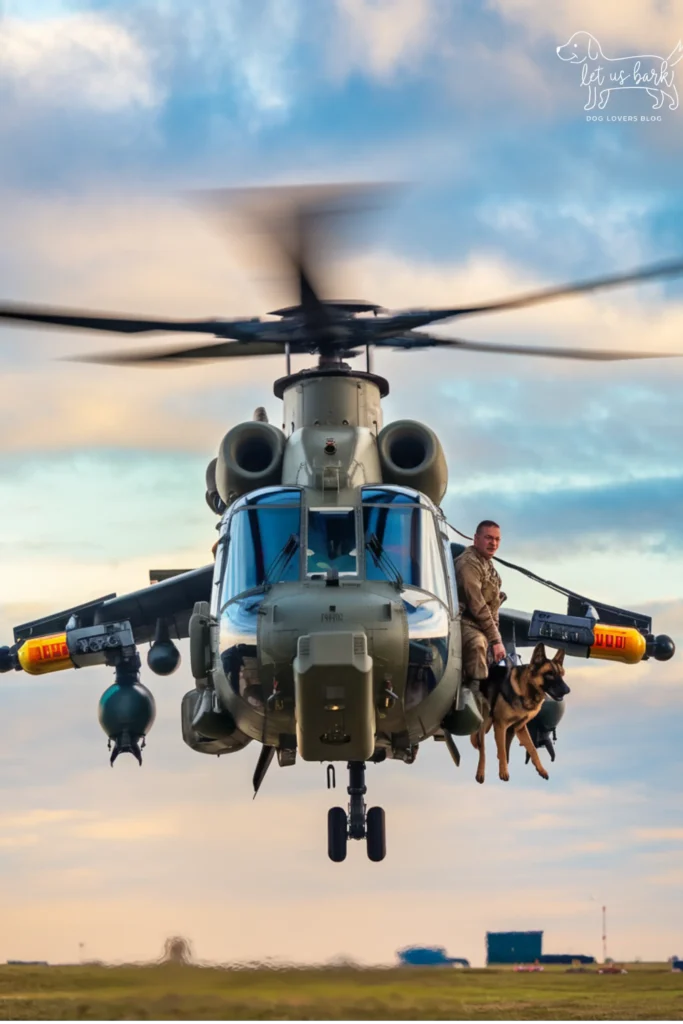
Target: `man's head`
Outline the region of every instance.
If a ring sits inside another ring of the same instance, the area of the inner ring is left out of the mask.
[[[488,559],[493,558],[500,544],[500,528],[498,524],[490,520],[483,520],[477,527],[473,540],[474,547],[483,556]]]

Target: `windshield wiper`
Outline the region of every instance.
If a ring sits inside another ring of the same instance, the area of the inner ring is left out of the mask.
[[[274,582],[273,578],[276,574],[280,575],[285,571],[299,547],[299,539],[296,534],[292,533],[273,560],[266,571],[261,586],[265,587]]]
[[[365,546],[372,556],[378,568],[394,581],[398,589],[402,590],[404,586],[404,580],[399,570],[385,550],[376,533],[373,533],[367,538]]]

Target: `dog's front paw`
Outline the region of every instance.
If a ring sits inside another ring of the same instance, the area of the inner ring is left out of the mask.
[[[538,774],[544,779],[547,780],[549,779],[549,775],[547,771],[543,768],[542,767],[539,769],[537,769]]]
[[[483,772],[477,772],[476,776],[475,777],[477,782],[481,784],[483,784],[485,780],[485,776]]]
[[[500,768],[499,773],[499,777],[501,781],[509,781],[510,776],[509,775],[509,771]]]

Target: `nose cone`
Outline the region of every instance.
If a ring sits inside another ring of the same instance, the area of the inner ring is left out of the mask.
[[[654,658],[659,661],[668,661],[675,655],[675,645],[673,640],[668,636],[663,634],[657,636],[655,640],[654,653]]]

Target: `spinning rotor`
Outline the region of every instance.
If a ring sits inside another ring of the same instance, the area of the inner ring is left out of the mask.
[[[127,334],[205,334],[219,340],[203,345],[126,350],[119,352],[76,357],[76,361],[116,364],[144,364],[179,361],[199,361],[262,355],[285,355],[289,375],[291,354],[319,353],[319,368],[341,367],[343,360],[366,352],[369,370],[372,349],[416,349],[437,348],[498,354],[603,361],[675,357],[683,353],[500,344],[441,337],[422,330],[431,324],[451,322],[456,319],[529,307],[553,300],[645,281],[683,275],[683,259],[668,261],[622,273],[529,292],[494,301],[436,309],[410,309],[391,312],[372,302],[322,299],[313,268],[323,264],[329,241],[329,229],[358,210],[377,189],[366,186],[322,186],[285,189],[217,190],[200,194],[201,203],[216,215],[231,205],[240,208],[264,229],[296,282],[297,303],[270,312],[278,321],[259,318],[182,320],[136,317],[21,304],[0,303],[0,319],[20,323]]]

